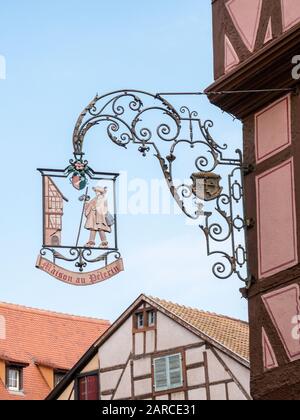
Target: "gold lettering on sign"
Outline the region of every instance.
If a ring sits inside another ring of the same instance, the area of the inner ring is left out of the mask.
[[[39,256],[37,260],[36,267],[41,270],[47,273],[58,280],[67,284],[78,286],[86,286],[96,284],[102,282],[111,278],[124,271],[124,267],[123,260],[119,259],[105,267],[99,269],[92,272],[82,273],[78,277],[78,273],[72,272],[61,267],[40,256]]]

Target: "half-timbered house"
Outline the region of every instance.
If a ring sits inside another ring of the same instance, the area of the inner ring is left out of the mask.
[[[195,400],[251,400],[249,390],[250,375],[249,370],[249,333],[248,324],[242,321],[182,306],[154,298],[141,295],[121,316],[111,327],[85,354],[47,398],[49,400]]]
[[[56,246],[60,246],[61,244],[62,220],[64,212],[63,208],[64,202],[68,202],[68,200],[61,192],[51,177],[45,176],[44,179],[44,245]]]
[[[245,176],[245,214],[249,223],[247,235],[249,271],[252,279],[251,286],[243,291],[249,300],[251,379],[251,394],[254,400],[300,400],[300,264],[299,260],[300,250],[300,106],[300,0],[212,0],[213,15],[214,59],[215,81],[206,91],[211,102],[240,120],[243,124]]]

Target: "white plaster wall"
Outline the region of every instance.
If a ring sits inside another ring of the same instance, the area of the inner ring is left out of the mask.
[[[200,339],[194,334],[189,331],[171,319],[167,317],[158,311],[157,316],[157,333],[158,331],[157,342],[158,350],[165,350],[191,344],[199,343]],[[169,332],[172,331],[172,333]]]
[[[140,355],[144,353],[144,333],[136,333],[135,336],[135,353],[136,355]]]
[[[200,385],[205,384],[205,371],[204,367],[200,367],[202,368],[191,369],[187,371],[187,378],[188,386],[196,386]]]
[[[209,350],[208,352],[207,350],[208,366],[209,378],[209,382],[216,382],[231,379],[230,375],[228,374],[220,363],[212,352]]]
[[[227,400],[226,393],[226,388],[225,384],[222,384],[218,385],[210,386],[210,392],[211,400],[217,400],[222,401]]]
[[[146,353],[151,353],[155,351],[155,331],[151,330],[146,333]]]
[[[104,344],[100,347],[99,352],[100,364],[100,368],[112,367],[117,365],[126,363],[130,353],[132,352],[132,318],[130,317]]]
[[[188,396],[189,400],[198,401],[205,401],[207,400],[207,396],[206,389],[204,388],[199,388],[201,389],[192,390],[188,392]]]
[[[131,370],[130,363],[128,363],[128,364],[125,371],[121,381],[119,385],[114,399],[116,400],[124,398],[130,398],[131,396]]]
[[[246,391],[250,394],[250,370],[236,361],[225,354],[218,350],[217,351],[219,355],[224,361],[228,367],[237,378],[241,384],[242,384]]]
[[[152,392],[152,379],[147,379],[143,380],[137,381],[134,383],[134,386],[135,396],[139,396],[149,394],[153,393]]]
[[[203,363],[204,361],[204,357],[203,352],[205,351],[205,347],[204,346],[201,348],[191,349],[186,351],[186,364],[189,365],[197,363]]]
[[[143,376],[149,374],[151,374],[151,358],[147,357],[149,358],[146,358],[134,361],[134,377]]]
[[[100,382],[101,392],[110,390],[115,389],[115,388],[122,373],[122,370],[118,370],[116,371],[115,371],[103,373],[100,374]]]
[[[167,401],[169,399],[168,395],[160,395],[162,396],[158,396],[154,399],[158,400],[160,400]]]
[[[174,393],[171,395],[171,399],[174,400],[185,400],[185,396],[184,392],[177,392],[179,393]]]
[[[245,400],[246,398],[242,392],[235,383],[230,383],[229,385],[228,383],[229,399],[234,401]]]

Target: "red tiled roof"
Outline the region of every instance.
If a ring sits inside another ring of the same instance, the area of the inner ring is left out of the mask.
[[[24,384],[25,396],[16,396],[8,392],[0,379],[0,400],[22,399],[33,400],[42,400],[50,391],[49,387],[43,378],[37,365],[42,364],[48,367],[56,366],[62,369],[69,370],[82,355],[109,327],[108,321],[63,314],[4,303],[0,303],[0,316],[5,318],[5,339],[1,339],[4,333],[0,331],[0,360],[24,363],[30,365],[24,369]]]
[[[191,308],[181,305],[156,298],[150,297],[148,298],[156,303],[198,330],[222,345],[231,351],[247,361],[249,361],[249,326],[246,322],[225,316],[202,311],[198,309]]]

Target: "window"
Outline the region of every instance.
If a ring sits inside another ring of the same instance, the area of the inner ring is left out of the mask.
[[[62,371],[55,371],[54,374],[54,385],[55,387],[59,384],[66,374],[68,372]]]
[[[183,387],[182,361],[182,356],[183,355],[179,354],[158,358],[154,360],[154,386],[156,392],[177,388]]]
[[[137,319],[137,328],[140,329],[144,328],[144,313],[139,313],[136,315]]]
[[[78,394],[79,400],[99,400],[99,385],[98,374],[96,375],[91,375],[82,377],[78,379]]]
[[[147,328],[152,329],[154,329],[156,325],[156,310],[153,309],[149,307],[143,309],[136,312],[133,319],[133,326],[134,330],[146,330]]]
[[[6,371],[6,375],[7,389],[11,391],[20,392],[22,389],[22,369],[21,367],[13,366],[8,366]]]
[[[59,197],[49,197],[49,209],[58,210],[62,211],[63,206],[62,203],[62,199]]]
[[[154,311],[150,311],[147,313],[148,317],[148,326],[151,327],[155,326],[156,320],[156,315]]]

